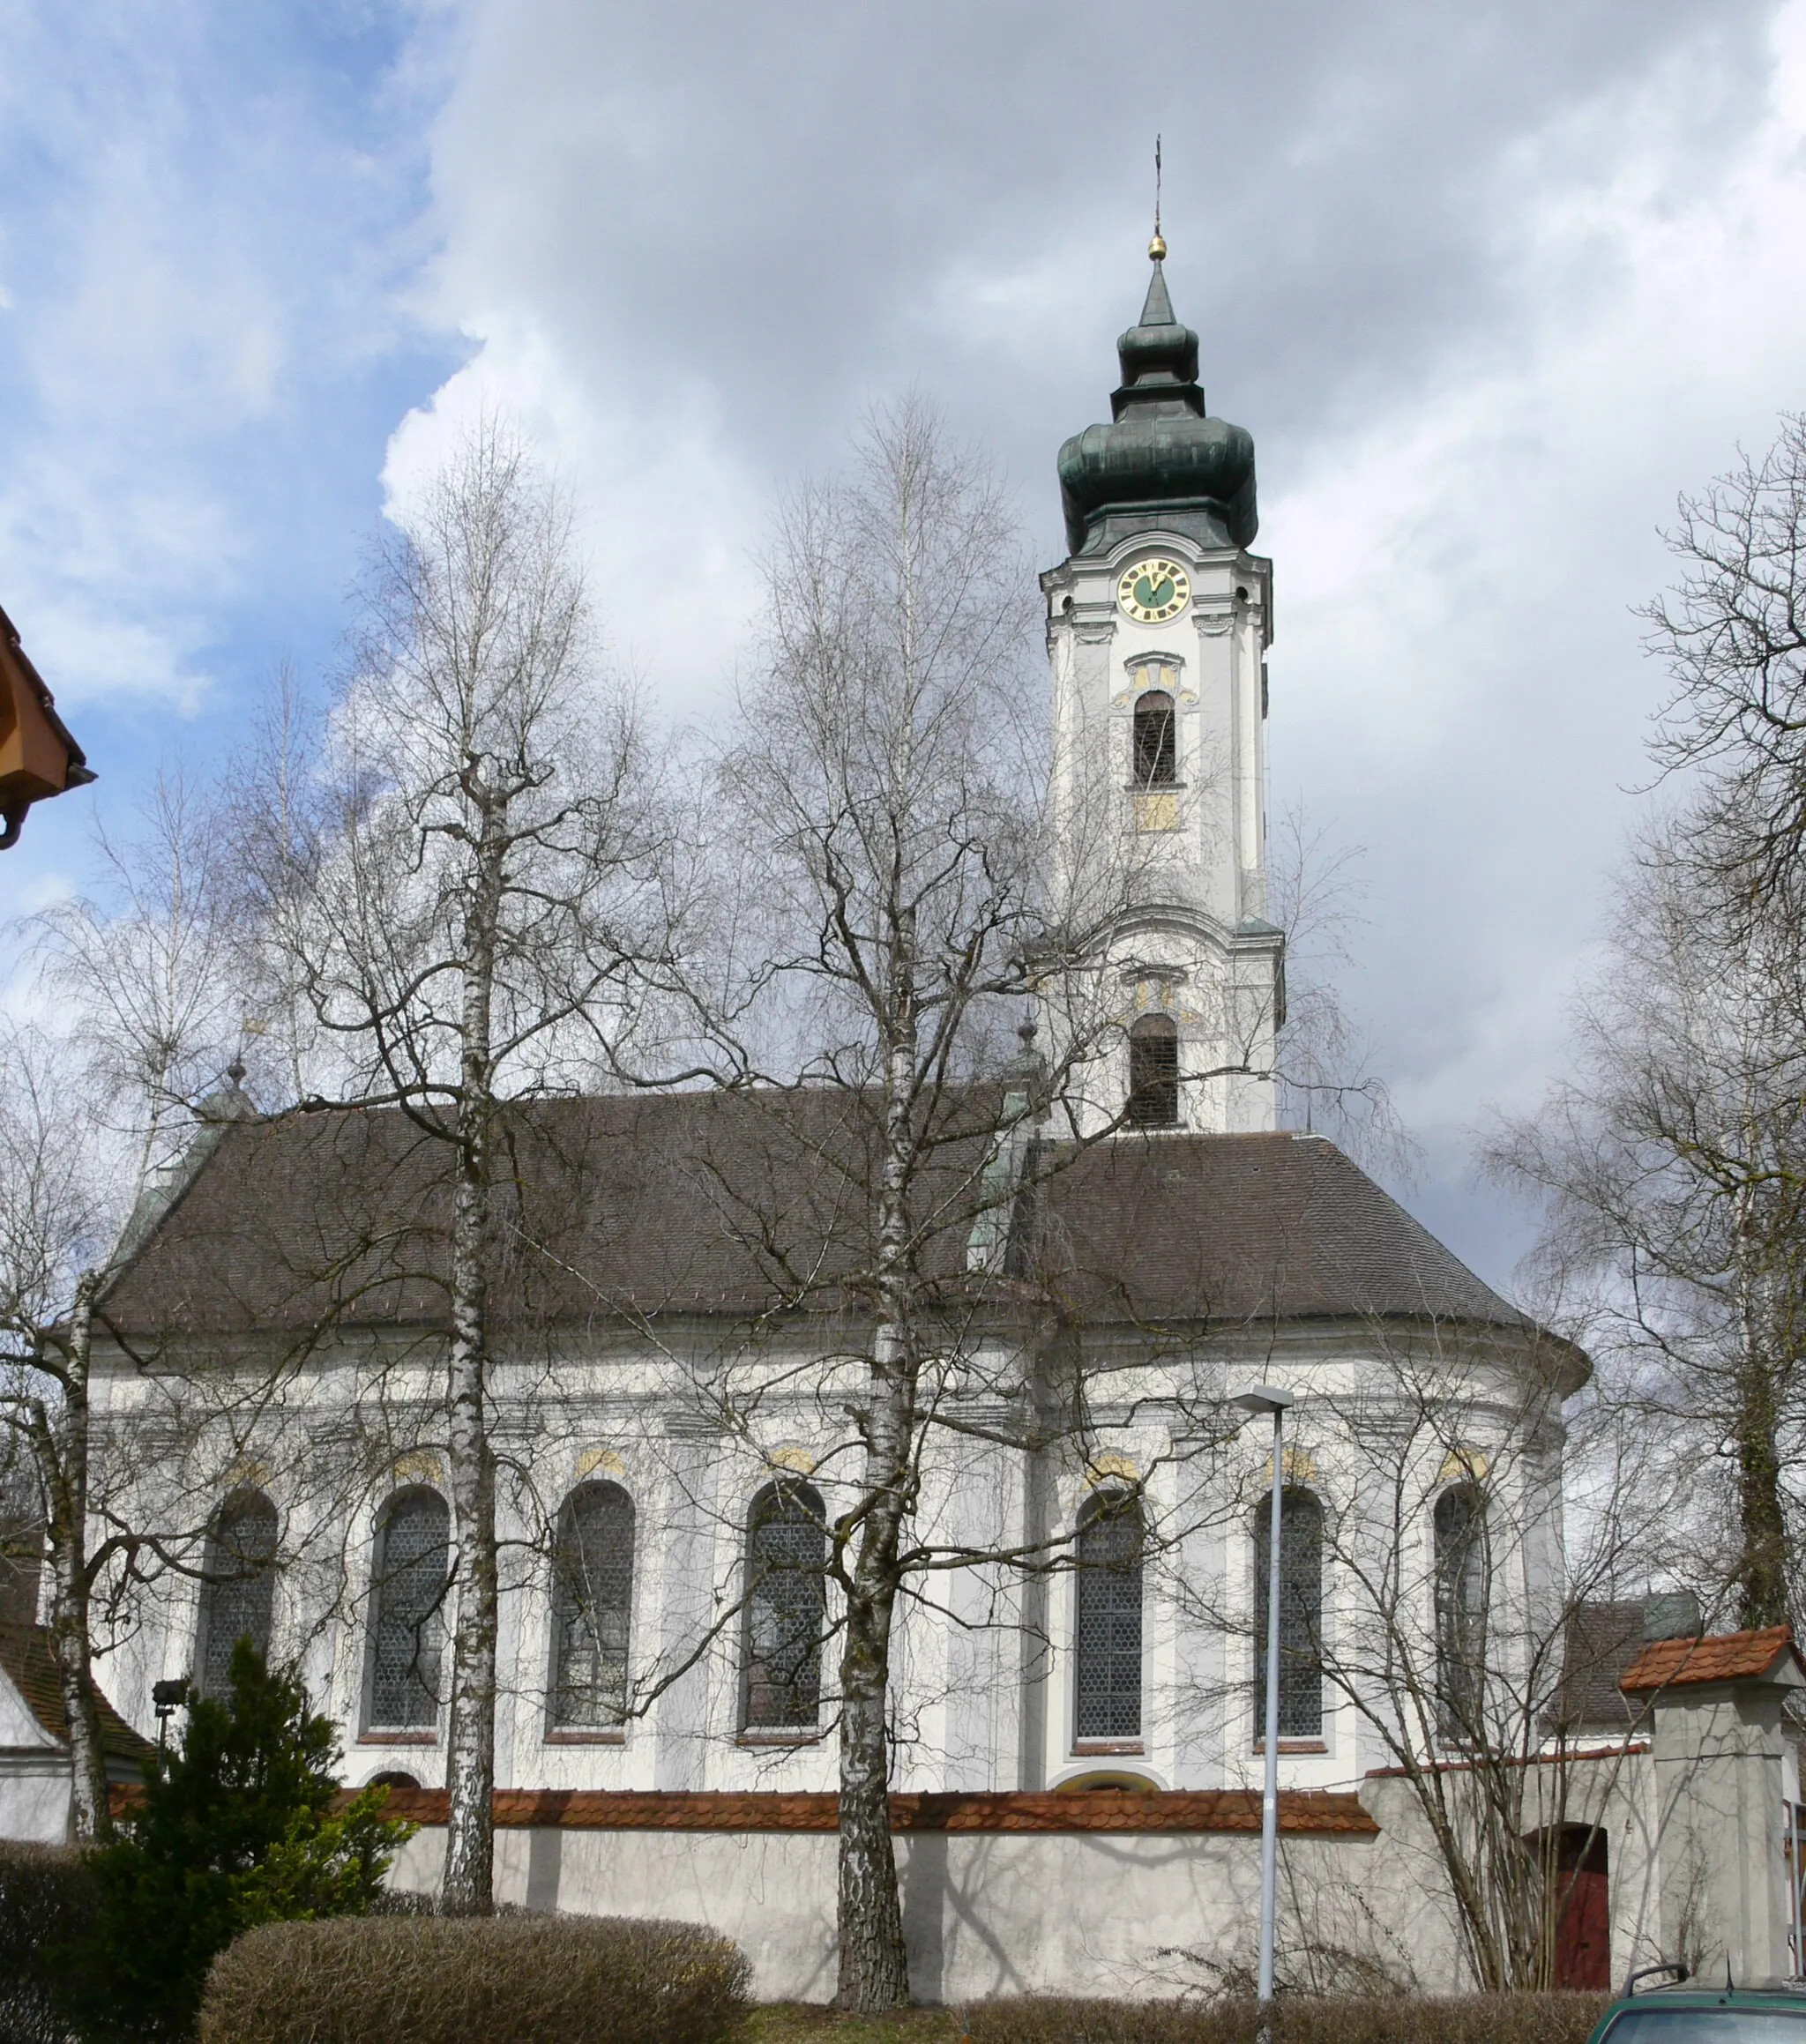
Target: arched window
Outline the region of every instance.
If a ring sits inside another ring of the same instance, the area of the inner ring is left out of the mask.
[[[815,1730],[819,1707],[822,1646],[826,1616],[826,1548],[824,1507],[818,1495],[807,1485],[784,1481],[762,1489],[754,1502],[749,1525],[742,1724],[748,1730]]]
[[[633,1567],[634,1510],[627,1493],[616,1483],[599,1481],[582,1485],[567,1499],[560,1516],[554,1564],[554,1655],[552,1723],[557,1727],[590,1728],[620,1726],[626,1715],[629,1634]]]
[[[1091,1497],[1079,1514],[1076,1548],[1075,1638],[1075,1736],[1077,1740],[1140,1738],[1142,1729],[1143,1521],[1138,1500],[1127,1492],[1109,1490]]]
[[[1437,1498],[1434,1511],[1435,1599],[1438,1730],[1445,1739],[1468,1741],[1480,1735],[1486,1660],[1489,1569],[1483,1493],[1472,1482],[1452,1487]]]
[[[1174,697],[1167,691],[1154,689],[1141,695],[1136,702],[1133,717],[1134,779],[1137,787],[1153,788],[1176,786],[1176,740]]]
[[[267,1656],[271,1641],[278,1527],[276,1508],[262,1492],[247,1490],[233,1493],[221,1507],[207,1543],[196,1659],[198,1686],[204,1695],[218,1697],[228,1692],[232,1653],[240,1637],[249,1637],[259,1654]]]
[[[1130,1081],[1127,1117],[1131,1126],[1146,1128],[1174,1127],[1179,1123],[1179,1078],[1177,1027],[1172,1018],[1163,1015],[1143,1016],[1131,1026],[1129,1036]]]
[[[1279,1737],[1311,1740],[1323,1736],[1323,1713],[1321,1667],[1323,1585],[1324,1515],[1320,1501],[1310,1489],[1287,1488],[1282,1492],[1280,1534]],[[1254,1519],[1255,1608],[1254,1648],[1256,1738],[1264,1738],[1266,1705],[1266,1655],[1271,1568],[1271,1503],[1264,1501]]]
[[[444,1499],[436,1491],[420,1488],[398,1493],[385,1506],[377,1537],[371,1602],[368,1727],[386,1729],[429,1728],[437,1722],[449,1563],[449,1511]]]

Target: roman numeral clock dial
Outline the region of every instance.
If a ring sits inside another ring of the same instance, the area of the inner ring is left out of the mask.
[[[1135,621],[1146,623],[1162,623],[1180,614],[1190,600],[1189,575],[1180,563],[1156,557],[1136,563],[1127,569],[1119,579],[1117,600],[1123,613]]]

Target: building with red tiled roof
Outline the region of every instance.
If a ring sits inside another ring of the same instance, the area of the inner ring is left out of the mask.
[[[1771,1682],[1784,1664],[1806,1676],[1806,1665],[1794,1642],[1790,1625],[1712,1636],[1666,1639],[1647,1644],[1622,1676],[1619,1686],[1629,1696],[1706,1682]]]
[[[68,1837],[70,1790],[68,1719],[50,1633],[36,1624],[0,1622],[0,1807],[6,1817],[5,1835],[60,1844]],[[97,1697],[100,1734],[109,1781],[134,1783],[149,1742],[124,1720],[104,1695]]]

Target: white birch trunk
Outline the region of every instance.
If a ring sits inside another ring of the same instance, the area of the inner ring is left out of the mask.
[[[86,1545],[90,1427],[89,1381],[93,1309],[100,1276],[88,1272],[77,1287],[68,1332],[60,1428],[41,1410],[34,1417],[33,1439],[46,1495],[53,1596],[50,1628],[70,1742],[71,1778],[71,1830],[75,1839],[84,1843],[105,1837],[110,1829],[107,1781],[91,1664],[89,1591]]]
[[[466,923],[459,1129],[452,1252],[452,1332],[447,1384],[449,1466],[457,1569],[447,1759],[448,1820],[442,1897],[447,1913],[488,1913],[493,1906],[493,1844],[498,1610],[494,1466],[487,1415],[487,1248],[494,1096],[490,1025],[497,917],[502,880],[502,809],[485,803],[474,898]]]

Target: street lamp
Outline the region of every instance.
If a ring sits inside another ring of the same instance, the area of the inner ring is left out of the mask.
[[[189,1701],[190,1683],[187,1677],[155,1681],[152,1691],[158,1727],[158,1742],[160,1749],[164,1747],[167,1722],[176,1709],[184,1706]]]
[[[1229,1403],[1251,1415],[1272,1414],[1272,1443],[1264,1744],[1265,1767],[1262,1817],[1262,1869],[1257,1991],[1265,2036],[1273,1991],[1278,1793],[1278,1741],[1280,1633],[1280,1615],[1282,1523],[1284,1413],[1295,1403],[1291,1391],[1261,1384],[1231,1399]]]

